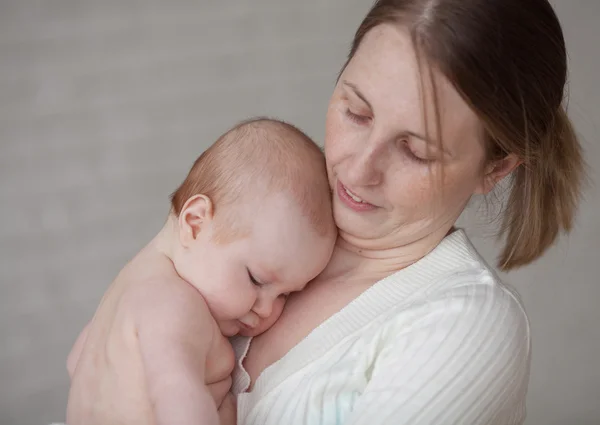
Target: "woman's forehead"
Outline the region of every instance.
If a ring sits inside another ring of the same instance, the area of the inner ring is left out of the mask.
[[[350,80],[369,96],[377,98],[380,102],[395,99],[399,102],[408,102],[413,103],[420,98],[419,81],[419,68],[409,35],[401,30],[386,24],[374,28],[366,34],[356,52],[342,75],[343,79]]]
[[[406,126],[409,121],[411,129],[401,129],[421,133],[426,132],[437,140],[436,109],[439,116],[445,142],[454,139],[457,134],[463,135],[467,132],[475,136],[480,135],[480,123],[478,118],[447,78],[440,72],[423,56],[418,60],[409,32],[401,27],[383,24],[374,28],[366,34],[355,54],[340,79],[340,87],[346,82],[358,89],[372,107],[374,114],[390,124],[395,123],[399,126]]]

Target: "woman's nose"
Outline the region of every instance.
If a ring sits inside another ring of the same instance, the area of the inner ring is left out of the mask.
[[[348,184],[350,187],[357,186],[374,186],[381,183],[383,174],[382,171],[384,158],[379,150],[370,148],[366,148],[361,152],[357,152],[356,154],[349,164],[347,179],[344,183]]]

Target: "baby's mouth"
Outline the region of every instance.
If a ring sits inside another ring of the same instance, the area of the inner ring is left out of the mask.
[[[251,330],[255,328],[258,324],[258,322],[257,317],[253,315],[249,315],[249,317],[247,316],[239,319],[238,321],[243,328],[247,330]]]

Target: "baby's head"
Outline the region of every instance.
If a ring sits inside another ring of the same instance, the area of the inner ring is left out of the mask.
[[[173,261],[178,273],[200,291],[224,334],[228,336],[238,333],[253,336],[263,332],[275,322],[281,313],[288,293],[300,290],[323,270],[330,258],[336,238],[336,230],[332,215],[330,190],[322,152],[306,135],[293,126],[276,120],[261,118],[241,123],[223,135],[197,159],[185,180],[172,196],[172,219],[176,226],[178,239]]]

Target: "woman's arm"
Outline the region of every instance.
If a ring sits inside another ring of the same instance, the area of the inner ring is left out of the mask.
[[[529,374],[529,329],[525,314],[517,301],[504,289],[493,286],[478,285],[454,290],[444,298],[416,307],[416,322],[408,329],[399,329],[391,334],[377,359],[365,390],[356,402],[345,425],[367,424],[372,425],[445,424],[476,425],[491,424],[521,424],[524,419],[524,402]]]

